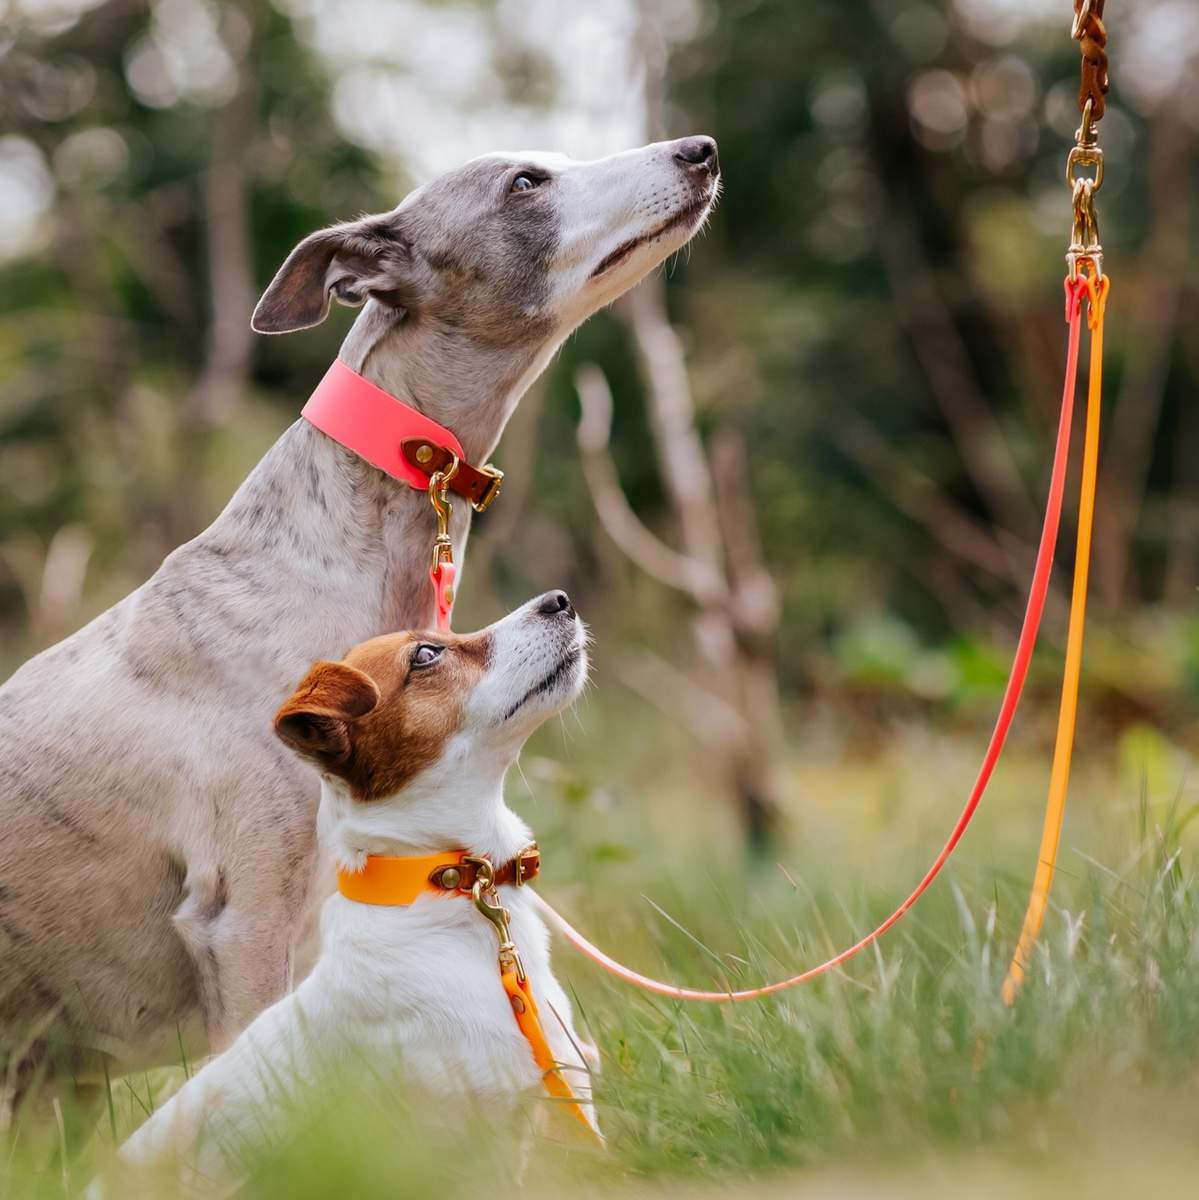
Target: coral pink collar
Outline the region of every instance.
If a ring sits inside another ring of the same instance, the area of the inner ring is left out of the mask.
[[[421,490],[427,489],[432,471],[423,471],[405,455],[405,443],[415,439],[452,451],[460,460],[465,457],[460,443],[451,431],[367,380],[336,358],[302,410],[302,416],[311,424],[385,473]]]
[[[461,443],[451,431],[361,376],[339,359],[333,363],[301,412],[308,422],[385,473],[417,489],[426,490],[434,473],[442,472],[444,485],[470,502],[475,511],[483,512],[499,494],[504,474],[490,464],[478,468],[466,461]]]

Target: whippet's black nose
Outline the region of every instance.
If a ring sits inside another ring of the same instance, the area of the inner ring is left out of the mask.
[[[698,136],[683,139],[678,143],[674,156],[676,160],[689,166],[705,167],[713,175],[718,169],[718,153],[716,140],[709,136]]]
[[[562,590],[554,590],[544,595],[539,602],[537,611],[541,614],[548,616],[555,616],[562,614],[569,616],[574,616],[574,609],[566,592]]]

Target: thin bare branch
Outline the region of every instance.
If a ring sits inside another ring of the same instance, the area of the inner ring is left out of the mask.
[[[1118,604],[1127,592],[1131,575],[1128,552],[1142,511],[1177,337],[1179,315],[1187,271],[1178,268],[1179,247],[1186,246],[1194,202],[1193,164],[1197,140],[1194,130],[1172,105],[1166,105],[1151,125],[1148,188],[1151,224],[1147,241],[1139,257],[1138,277],[1127,286],[1137,300],[1120,304],[1133,324],[1119,391],[1112,406],[1108,440],[1107,471],[1112,484],[1110,496],[1097,515],[1098,579],[1110,604]]]
[[[663,280],[653,275],[632,290],[620,305],[637,347],[648,387],[649,415],[664,484],[676,510],[685,554],[718,574],[721,558],[719,532],[714,511],[713,491],[704,450],[695,426],[695,413],[683,350],[677,333],[667,318]]]
[[[471,539],[470,563],[472,576],[488,580],[498,551],[509,544],[526,518],[526,507],[534,476],[537,440],[536,434],[544,403],[545,387],[540,383],[531,388],[518,407],[506,429],[499,456],[505,472],[502,504],[492,506],[487,513],[479,533]]]
[[[756,641],[772,638],[777,629],[780,613],[778,589],[763,561],[763,550],[749,486],[748,456],[743,435],[731,426],[724,426],[711,438],[710,459],[717,518],[725,554],[725,567],[732,593],[730,613],[739,635]]]
[[[622,683],[673,720],[682,724],[699,742],[710,746],[728,743],[747,737],[748,730],[745,718],[727,702],[701,685],[689,676],[647,648],[641,647],[636,654],[623,656],[616,664],[615,673]]]
[[[908,517],[925,526],[942,545],[963,560],[1023,588],[1025,581],[997,544],[987,529],[966,514],[946,496],[934,481],[904,460],[873,426],[863,420],[845,416],[834,438],[843,453],[872,477],[882,476],[886,483],[888,499]]]
[[[206,358],[203,371],[187,402],[193,419],[210,426],[227,420],[239,397],[250,367],[253,343],[250,316],[255,298],[250,242],[248,185],[246,157],[256,118],[257,91],[252,70],[245,62],[239,63],[239,86],[234,96],[216,113],[204,191],[204,223],[211,302]]]
[[[721,588],[720,580],[710,570],[670,547],[648,529],[633,511],[624,494],[609,449],[612,402],[611,392],[603,372],[593,365],[586,365],[577,372],[575,382],[581,405],[581,416],[577,435],[584,475],[598,517],[608,535],[627,557],[648,574],[667,586],[685,592],[700,603]]]

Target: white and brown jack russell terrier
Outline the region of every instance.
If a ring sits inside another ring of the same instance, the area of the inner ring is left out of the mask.
[[[190,1164],[208,1178],[228,1177],[232,1167],[223,1130],[244,1150],[247,1137],[277,1135],[284,1111],[279,1103],[316,1076],[366,1050],[375,1059],[394,1054],[407,1081],[440,1097],[473,1091],[495,1113],[544,1083],[566,1103],[538,1106],[558,1121],[569,1108],[600,1137],[590,1099],[588,1061],[594,1053],[573,1031],[570,1001],[551,972],[547,931],[523,882],[538,866],[530,830],[503,800],[504,777],[531,733],[578,696],[587,673],[586,631],[564,591],[537,597],[492,626],[471,635],[396,632],[357,645],[341,662],[317,662],[275,716],[278,737],[319,770],[321,780],[320,839],[339,865],[340,889],[323,905],[319,961],[295,992],[262,1012],[227,1050],[202,1069],[124,1144],[122,1158],[147,1165],[197,1155]],[[525,976],[520,991],[511,986],[512,961],[497,967],[497,931],[471,899],[471,884],[506,915]],[[539,1065],[535,1038],[519,1019],[532,997],[556,1072]],[[496,890],[485,888],[494,870]]]

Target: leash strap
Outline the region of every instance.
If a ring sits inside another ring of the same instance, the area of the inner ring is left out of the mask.
[[[1088,325],[1091,335],[1087,412],[1073,584],[1060,708],[1045,816],[1034,881],[1020,936],[1001,991],[1007,1005],[1014,1004],[1044,920],[1055,870],[1068,790],[1077,716],[1099,454],[1102,380],[1103,329],[1106,303],[1110,285],[1109,276],[1080,276],[1079,283],[1088,298]]]
[[[518,951],[511,939],[508,913],[499,900],[497,886],[509,883],[521,887],[537,876],[540,868],[540,852],[533,842],[511,860],[495,867],[487,857],[468,855],[464,850],[426,856],[369,855],[361,871],[338,870],[338,889],[341,895],[354,902],[378,906],[409,906],[422,894],[469,896],[480,913],[494,925],[499,939],[498,960],[502,985],[519,1030],[528,1043],[547,1094],[561,1104],[602,1148],[603,1142],[554,1057],[541,1020],[539,1009]]]
[[[1081,321],[1081,302],[1090,285],[1085,278],[1066,279],[1066,318],[1069,328],[1064,386],[1047,505],[1024,620],[996,723],[984,759],[965,806],[940,853],[910,895],[879,926],[847,948],[823,962],[785,980],[746,990],[707,991],[681,987],[645,976],[618,962],[587,940],[542,898],[534,893],[541,912],[575,949],[617,978],[643,990],[675,999],[715,1003],[737,1002],[756,999],[804,984],[842,965],[893,927],[913,906],[938,875],[965,832],[978,807],[1005,744],[1027,676],[1046,601],[1062,509],[1077,375]],[[1091,387],[1096,388],[1096,377],[1093,371]]]
[[[456,455],[451,455],[452,460],[445,468],[434,473],[428,483],[428,495],[436,517],[437,533],[434,540],[430,576],[434,590],[434,615],[437,632],[450,632],[457,570],[453,557],[453,545],[448,531],[454,505],[448,500],[448,488],[459,472],[461,463]]]
[[[442,561],[429,572],[434,587],[436,631],[444,633],[450,631],[452,611],[455,595],[455,585],[457,565],[450,561]]]
[[[1065,256],[1069,271],[1066,283],[1088,298],[1087,317],[1091,338],[1087,414],[1079,505],[1076,551],[1060,707],[1041,842],[1032,889],[1017,945],[1002,987],[1003,1001],[1010,1006],[1014,1003],[1044,921],[1059,848],[1075,738],[1099,452],[1102,380],[1103,328],[1110,281],[1104,271],[1095,199],[1104,181],[1104,154],[1099,145],[1097,122],[1102,118],[1109,86],[1106,49],[1107,35],[1103,20],[1104,0],[1075,0],[1071,37],[1079,42],[1081,55],[1080,124],[1066,162],[1066,181],[1071,190],[1073,216],[1070,242]]]
[[[536,1065],[542,1071],[542,1083],[548,1095],[560,1102],[567,1112],[585,1127],[593,1139],[600,1139],[552,1053],[528,979],[522,979],[515,968],[501,968],[501,982],[509,999],[517,1024],[529,1045]]]

